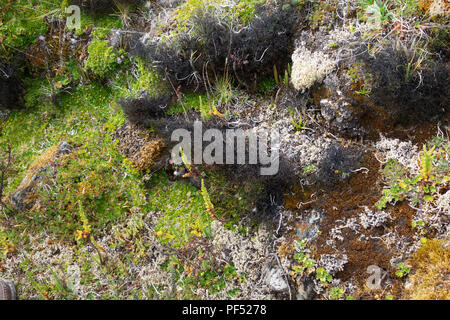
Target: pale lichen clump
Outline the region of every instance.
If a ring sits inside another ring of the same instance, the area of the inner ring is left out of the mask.
[[[266,258],[271,254],[270,249],[273,244],[269,239],[269,235],[268,230],[262,226],[259,229],[252,237],[244,236],[240,234],[224,228],[224,226],[216,221],[214,221],[211,226],[213,237],[212,243],[215,251],[234,265],[238,274],[247,274],[248,276],[245,282],[240,284],[241,296],[246,299],[263,299],[267,298],[266,293],[267,288],[259,282],[262,269],[265,263]],[[218,298],[210,296],[209,298]]]
[[[365,229],[368,229],[382,226],[388,219],[392,219],[391,214],[390,212],[380,211],[373,211],[366,207],[364,207],[365,212],[361,213],[359,217],[360,222],[361,226]]]
[[[395,159],[409,171],[413,173],[418,172],[417,156],[418,148],[410,141],[401,141],[398,139],[392,139],[381,136],[381,139],[376,143],[376,147],[380,152],[384,154],[384,161],[391,159]]]
[[[428,8],[428,13],[431,17],[442,16],[448,17],[450,12],[450,9],[447,2],[443,0],[434,0],[429,9]]]
[[[311,52],[307,49],[303,47],[298,47],[292,56],[293,65],[292,68],[291,82],[295,89],[300,90],[308,89],[316,83],[323,81],[326,75],[333,71],[335,66],[335,62],[322,52]]]

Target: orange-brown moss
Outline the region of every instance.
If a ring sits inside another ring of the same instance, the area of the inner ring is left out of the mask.
[[[423,11],[423,12],[427,12],[434,1],[435,0],[419,0],[418,5]]]
[[[445,242],[435,239],[426,242],[416,253],[410,260],[413,274],[409,278],[409,284],[404,296],[405,299],[420,300],[450,300],[450,248],[443,249],[442,245]]]
[[[51,163],[57,154],[59,147],[57,144],[49,148],[36,159],[30,166],[27,171],[24,179],[18,188],[19,189],[28,188],[26,187],[31,187],[34,182],[32,179],[37,173],[45,167]]]
[[[156,165],[165,147],[165,143],[164,140],[150,133],[146,130],[130,124],[125,124],[115,132],[115,137],[118,141],[118,149],[123,155],[131,161],[131,162],[138,170],[143,171],[147,170]]]
[[[363,211],[362,207],[366,206],[370,209],[374,209],[374,204],[380,196],[382,187],[379,180],[380,176],[380,164],[371,153],[367,153],[361,165],[369,169],[367,174],[362,172],[352,175],[349,180],[338,185],[321,195],[317,196],[318,202],[313,206],[326,212],[320,227],[321,232],[312,245],[314,259],[318,259],[323,254],[334,254],[334,249],[327,244],[330,232],[335,226],[339,224],[339,220],[356,217]],[[385,270],[388,274],[393,275],[395,271],[390,264],[390,260],[395,253],[393,248],[387,248],[379,238],[386,231],[382,228],[375,228],[362,231],[369,238],[366,242],[359,239],[360,235],[349,229],[342,230],[344,240],[338,243],[338,248],[347,254],[348,261],[343,271],[338,273],[336,277],[344,281],[351,281],[357,288],[354,296],[360,299],[373,299],[376,294],[381,294],[384,288],[384,281],[380,290],[371,290],[366,287],[366,282],[370,275],[367,271],[367,266],[376,265]],[[396,298],[400,297],[403,284],[399,278],[387,276],[394,286],[388,292]],[[405,228],[409,220],[408,216],[404,220]],[[398,219],[396,214],[393,219]],[[396,224],[395,220],[390,224]]]
[[[162,152],[165,145],[163,139],[155,139],[157,140],[152,140],[146,143],[141,149],[139,153],[133,161],[136,168],[142,171],[146,170],[152,167],[157,161]]]

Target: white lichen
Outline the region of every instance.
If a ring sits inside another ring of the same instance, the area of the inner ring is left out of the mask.
[[[307,49],[303,47],[298,47],[292,56],[293,65],[292,68],[291,82],[295,89],[300,90],[304,90],[309,88],[316,83],[322,82],[326,75],[327,75],[335,68],[335,62],[322,52],[311,52]]]
[[[368,229],[378,227],[384,224],[387,220],[391,218],[391,214],[384,211],[373,211],[366,207],[365,208],[365,212],[361,213],[359,216],[359,220],[361,225],[364,229]]]
[[[346,254],[343,254],[340,256],[336,254],[323,254],[320,259],[318,263],[321,266],[329,273],[333,275],[339,272],[344,270],[344,265],[348,262],[348,258]]]
[[[418,165],[417,160],[418,148],[410,141],[401,141],[398,139],[391,139],[381,136],[381,140],[376,143],[376,148],[384,155],[384,159],[378,159],[381,161],[387,161],[390,159],[395,159],[402,165],[411,173],[418,172]]]
[[[432,17],[441,16],[448,16],[450,12],[450,10],[448,6],[448,2],[444,0],[434,0],[432,4],[430,6],[428,10],[428,14]]]

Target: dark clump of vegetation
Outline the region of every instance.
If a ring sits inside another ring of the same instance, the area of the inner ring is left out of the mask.
[[[294,171],[294,166],[283,156],[279,156],[279,165],[277,173],[273,175],[261,175],[261,168],[266,166],[247,164],[238,164],[219,166],[215,169],[222,169],[228,175],[239,181],[250,181],[255,180],[261,188],[256,200],[255,207],[256,210],[248,214],[251,220],[258,223],[271,221],[279,218],[278,213],[279,207],[283,205],[284,195],[290,188],[298,182],[298,177]],[[248,159],[248,149],[246,152],[246,159]]]
[[[443,60],[437,59],[431,63],[423,61],[412,53],[396,50],[391,47],[387,47],[375,56],[367,56],[366,60],[377,82],[371,95],[376,104],[387,106],[394,120],[404,125],[425,121],[429,121],[437,117],[441,117],[448,113],[448,68]]]
[[[238,83],[247,88],[256,89],[258,82],[273,74],[274,66],[279,70],[283,70],[289,62],[292,50],[294,29],[297,17],[294,13],[294,7],[288,7],[265,9],[249,26],[236,31],[212,12],[205,10],[197,12],[193,18],[194,31],[189,35],[184,34],[178,37],[177,41],[168,44],[161,43],[146,45],[138,41],[133,47],[132,53],[151,61],[157,68],[163,76],[168,78],[174,87],[181,87],[182,91],[197,89],[201,86],[207,87],[209,82],[209,75],[214,77],[227,73],[231,74]]]
[[[197,39],[182,35],[177,39],[176,43],[162,43],[146,45],[137,39],[130,53],[138,56],[153,63],[161,75],[173,85],[177,87],[181,85],[184,90],[190,89],[196,91],[202,82],[202,77],[199,71],[197,71],[197,63],[194,62],[195,56],[201,49],[200,43]]]
[[[23,106],[23,98],[22,100],[23,92],[23,87],[22,83],[16,75],[16,71],[13,66],[4,62],[0,59],[0,108],[13,109],[19,108]]]
[[[263,187],[256,203],[257,213],[251,217],[256,221],[260,222],[277,219],[279,218],[278,212],[280,207],[284,204],[284,195],[298,180],[298,176],[294,173],[294,169],[291,163],[290,163],[283,157],[279,157],[279,169],[276,175],[270,176],[260,176],[260,180]]]
[[[125,5],[128,6],[133,5],[137,5],[143,2],[142,0],[71,0],[70,2],[71,4],[80,6],[82,10],[88,13],[94,14],[105,13],[113,11],[117,6],[121,6]]]
[[[328,187],[331,187],[344,180],[350,176],[352,170],[356,169],[359,159],[359,154],[353,150],[337,145],[332,145],[326,149],[324,156],[318,166],[318,169],[316,175],[318,181]]]
[[[279,70],[283,70],[289,62],[292,49],[292,41],[296,16],[292,11],[294,9],[278,8],[274,12],[264,11],[260,17],[254,19],[250,26],[235,32],[219,21],[213,16],[207,13],[197,15],[194,20],[199,29],[199,36],[204,40],[205,62],[210,62],[212,71],[221,74],[229,70],[241,84],[254,86],[258,81],[267,76],[272,74],[274,66]]]
[[[128,120],[132,123],[136,125],[149,126],[151,120],[164,118],[166,114],[165,108],[168,107],[172,99],[170,95],[166,95],[158,97],[151,97],[145,96],[134,99],[120,99],[119,104],[122,108]]]

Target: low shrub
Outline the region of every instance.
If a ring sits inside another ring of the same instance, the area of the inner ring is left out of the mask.
[[[23,87],[22,83],[16,76],[14,67],[6,63],[0,59],[0,108],[11,109],[19,108],[23,106],[23,102],[22,98],[23,94]]]
[[[208,10],[200,10],[192,17],[193,31],[189,35],[183,34],[173,41],[147,44],[137,41],[130,53],[151,61],[157,68],[163,77],[167,77],[175,88],[181,87],[184,91],[196,90],[201,86],[207,87],[209,76],[213,79],[217,76],[228,73],[233,76],[234,80],[245,87],[255,89],[258,82],[273,74],[274,65],[279,70],[283,70],[290,61],[295,23],[298,19],[294,11],[296,7],[290,6],[265,8],[252,22],[249,26],[238,31],[233,30],[227,23],[212,11]]]
[[[149,122],[153,119],[158,119],[162,118],[166,116],[165,108],[170,104],[171,100],[171,96],[165,95],[166,96],[155,97],[153,98],[146,96],[134,99],[123,99],[119,100],[119,104],[123,110],[127,118],[132,124],[148,126]]]
[[[449,103],[448,96],[448,70],[444,60],[437,59],[425,61],[413,50],[398,50],[388,46],[375,55],[371,55],[367,54],[363,59],[368,67],[368,71],[373,75],[373,88],[371,93],[371,97],[376,104],[386,106],[394,119],[402,124],[415,123],[424,121],[428,121],[436,117],[442,117],[449,112],[448,107]]]
[[[86,71],[92,71],[98,78],[103,78],[113,71],[117,70],[122,60],[121,55],[124,53],[121,50],[116,52],[113,48],[109,46],[107,40],[101,40],[94,38],[88,47],[88,51],[89,55],[87,59],[84,67]]]

